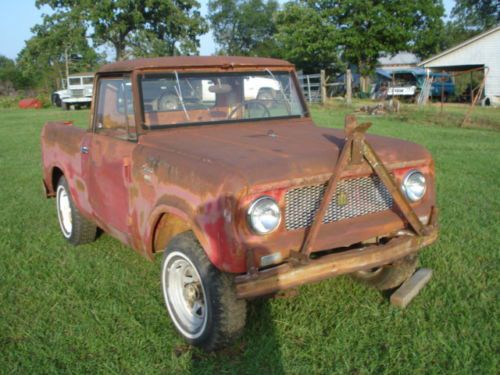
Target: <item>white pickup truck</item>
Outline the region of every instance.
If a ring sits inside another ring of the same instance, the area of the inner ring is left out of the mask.
[[[70,75],[66,80],[63,80],[65,89],[57,91],[52,94],[52,103],[57,106],[59,106],[66,110],[73,108],[76,109],[85,106],[89,107],[92,101],[93,87],[94,73],[79,73]]]

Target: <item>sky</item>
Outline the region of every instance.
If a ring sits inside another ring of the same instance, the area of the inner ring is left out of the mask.
[[[15,58],[24,46],[26,40],[32,36],[30,29],[36,24],[41,22],[42,13],[46,13],[51,9],[47,8],[37,9],[34,0],[0,0],[0,15],[2,15],[2,20],[0,23],[0,55],[4,55],[10,58]],[[200,37],[200,55],[210,55],[214,53],[216,49],[216,45],[210,32]],[[447,16],[454,4],[454,0],[444,0],[444,1]],[[200,0],[201,8],[201,12],[203,16],[207,14],[207,4],[208,0]],[[282,3],[286,0],[279,0]]]

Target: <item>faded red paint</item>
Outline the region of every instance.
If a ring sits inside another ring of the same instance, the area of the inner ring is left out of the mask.
[[[225,272],[242,273],[247,271],[247,252],[251,250],[256,263],[262,255],[280,251],[286,260],[291,251],[298,251],[303,243],[306,229],[286,231],[283,219],[280,228],[266,236],[256,235],[248,228],[246,210],[252,201],[262,195],[271,195],[283,208],[285,192],[292,187],[326,182],[330,177],[344,143],[344,131],[316,127],[307,113],[303,118],[200,126],[189,126],[150,131],[137,127],[138,141],[128,141],[98,134],[92,131],[92,122],[89,132],[61,123],[47,123],[42,130],[43,179],[49,196],[54,194],[54,170],[60,169],[67,178],[71,194],[80,211],[104,230],[147,257],[162,249],[154,249],[155,230],[161,216],[167,212],[186,222],[196,235],[212,263]],[[375,237],[390,235],[408,226],[396,208],[388,211],[322,225],[312,251],[349,246]],[[425,199],[412,205],[418,217],[429,215],[435,203],[433,162],[428,151],[416,144],[378,136],[366,136],[383,162],[399,182],[408,169],[418,168],[425,174],[429,183]],[[184,57],[121,62],[102,67],[96,78],[112,73],[137,73],[144,69],[167,70],[174,68],[216,70],[233,68],[261,70],[278,66],[294,69],[289,63],[279,60],[223,57],[205,58],[188,58]],[[373,170],[365,163],[350,166],[340,174],[342,178],[370,175]],[[82,146],[88,147],[90,151],[87,155],[80,152]],[[134,95],[138,92],[132,79]]]

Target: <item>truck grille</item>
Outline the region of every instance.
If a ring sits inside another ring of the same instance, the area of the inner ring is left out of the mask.
[[[84,95],[84,90],[82,89],[71,89],[71,93],[72,97],[83,97]]]
[[[341,220],[365,215],[390,209],[393,205],[392,196],[382,182],[377,176],[373,176],[340,180],[337,184],[336,193],[329,205],[323,220],[324,223],[328,223]],[[315,215],[318,210],[326,188],[326,183],[324,184],[314,185],[290,189],[285,195],[285,225],[287,230],[293,230],[308,227],[312,224]]]

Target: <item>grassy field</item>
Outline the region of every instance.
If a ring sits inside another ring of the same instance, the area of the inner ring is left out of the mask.
[[[434,270],[434,278],[404,312],[391,306],[383,296],[344,277],[301,288],[296,298],[254,302],[250,305],[247,328],[242,339],[230,348],[218,353],[207,354],[186,346],[176,334],[164,309],[159,284],[159,262],[150,263],[109,236],[103,235],[93,244],[74,248],[67,244],[59,233],[53,201],[43,199],[41,184],[39,136],[42,123],[54,119],[74,120],[81,127],[87,123],[88,111],[69,112],[47,109],[38,111],[0,110],[0,374],[90,373],[95,374],[333,374],[497,374],[500,348],[499,262],[500,254],[500,132],[486,129],[460,129],[442,122],[436,125],[431,112],[422,113],[409,109],[399,115],[374,118],[371,132],[410,140],[425,145],[435,156],[442,232],[439,242],[422,253],[421,264]],[[315,119],[322,126],[340,127],[349,108],[312,109]],[[486,109],[486,116],[495,124],[500,123],[500,110]]]

